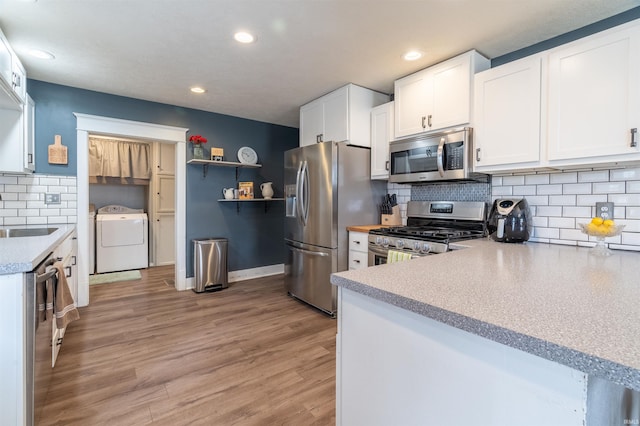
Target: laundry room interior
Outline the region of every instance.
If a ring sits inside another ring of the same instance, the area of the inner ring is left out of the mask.
[[[89,271],[91,275],[103,273],[142,269],[151,266],[175,264],[175,237],[174,233],[175,199],[175,147],[170,144],[105,135],[93,135],[89,135],[89,198],[90,260]]]

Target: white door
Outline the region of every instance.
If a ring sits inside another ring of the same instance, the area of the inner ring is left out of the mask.
[[[349,87],[345,86],[323,97],[324,109],[324,134],[323,141],[332,141],[337,142],[349,140]]]
[[[371,179],[380,179],[387,180],[389,177],[389,142],[393,139],[394,113],[394,102],[391,102],[375,107],[371,111]]]
[[[553,51],[549,57],[549,136],[548,155],[550,160],[559,160],[596,157],[620,154],[635,154],[638,150],[631,147],[631,129],[640,127],[640,80],[637,75],[640,64],[640,38],[639,29],[631,28],[592,36]]]
[[[433,100],[431,110],[429,113],[432,117],[427,124],[429,130],[444,128],[469,123],[470,107],[471,55],[467,54],[458,57],[448,61],[441,65],[433,68]]]
[[[175,264],[175,234],[174,229],[175,217],[175,148],[172,144],[155,143],[155,163],[153,204],[152,245],[153,264],[157,266]]]
[[[474,129],[475,167],[479,172],[500,169],[492,166],[503,166],[530,163],[534,164],[540,161],[541,109],[541,56],[536,56],[516,61],[476,74],[474,87],[475,91]]]
[[[401,137],[423,132],[427,130],[427,120],[428,110],[432,102],[432,82],[429,71],[425,70],[395,81],[395,138]]]
[[[301,107],[300,112],[300,146],[305,146],[314,144],[322,140],[324,129],[324,105],[322,100],[317,100]]]

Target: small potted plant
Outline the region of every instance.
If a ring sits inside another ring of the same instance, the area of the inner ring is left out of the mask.
[[[193,158],[196,159],[204,159],[204,151],[202,145],[206,143],[207,139],[200,135],[194,135],[190,136],[189,141],[193,143]]]

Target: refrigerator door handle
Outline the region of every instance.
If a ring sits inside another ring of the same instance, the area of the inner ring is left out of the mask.
[[[305,159],[303,167],[303,191],[304,198],[303,196],[304,205],[303,203],[304,209],[304,216],[303,223],[306,227],[308,221],[309,209],[309,175],[308,164]]]
[[[302,214],[302,208],[301,204],[302,196],[302,184],[301,179],[303,166],[303,162],[300,162],[299,165],[296,177],[296,203],[295,201],[296,214],[300,223],[304,225]]]
[[[316,256],[325,257],[329,256],[329,254],[324,252],[319,252],[308,250],[303,249],[291,246],[289,246],[290,249],[294,251],[300,252],[304,254]]]

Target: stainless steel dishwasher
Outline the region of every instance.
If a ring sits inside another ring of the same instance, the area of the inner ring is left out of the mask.
[[[31,426],[37,424],[48,391],[52,373],[52,319],[47,319],[45,314],[39,316],[37,296],[39,286],[45,295],[48,282],[50,291],[55,287],[55,276],[57,271],[51,268],[47,270],[56,260],[50,253],[31,273],[25,274],[25,307],[26,345],[25,350],[26,358],[25,362],[26,368],[25,404],[26,416],[26,425]]]

